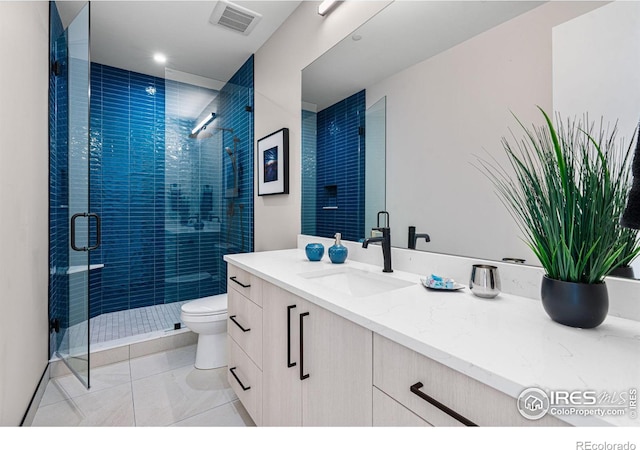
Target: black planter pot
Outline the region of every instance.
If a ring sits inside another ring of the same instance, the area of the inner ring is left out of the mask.
[[[629,266],[622,266],[616,268],[609,273],[610,276],[625,278],[635,279],[633,267]]]
[[[541,296],[543,307],[552,320],[564,325],[579,328],[594,328],[601,324],[607,316],[608,308],[608,291],[605,283],[587,284],[561,281],[549,278],[545,275],[542,280],[541,291]]]

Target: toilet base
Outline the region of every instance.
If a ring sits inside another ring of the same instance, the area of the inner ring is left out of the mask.
[[[217,368],[227,366],[227,347],[226,343],[227,335],[226,333],[217,333],[215,334],[198,334],[198,339],[196,353],[195,368],[204,370]]]

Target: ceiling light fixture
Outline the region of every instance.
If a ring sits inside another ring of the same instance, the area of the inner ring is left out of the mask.
[[[162,64],[166,63],[167,59],[166,56],[160,53],[155,53],[153,56],[154,61],[155,61],[160,64]]]
[[[339,2],[336,0],[324,0],[318,7],[318,13],[319,15],[324,16],[329,13],[329,12],[335,8]]]
[[[206,117],[192,130],[191,135],[195,135],[202,130],[216,118],[216,114],[217,113],[213,112],[211,114]]]

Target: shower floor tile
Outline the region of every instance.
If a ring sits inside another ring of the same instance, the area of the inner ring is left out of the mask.
[[[154,332],[173,330],[176,323],[183,325],[180,320],[181,305],[188,301],[169,303],[103,314],[90,319],[90,344],[102,344],[111,341]]]

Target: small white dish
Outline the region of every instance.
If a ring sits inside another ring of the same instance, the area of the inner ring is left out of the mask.
[[[460,283],[456,282],[454,282],[454,284],[453,288],[444,288],[446,287],[441,288],[429,286],[426,278],[420,278],[421,281],[424,287],[431,290],[448,291],[455,291],[460,290],[465,288],[466,286]]]

